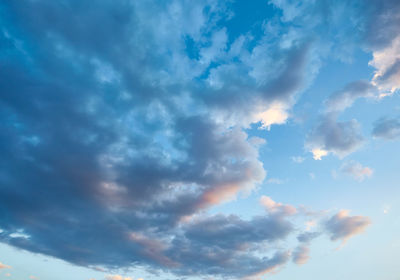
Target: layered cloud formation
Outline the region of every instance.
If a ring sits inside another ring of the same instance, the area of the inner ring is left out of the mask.
[[[276,269],[291,260],[302,265],[308,260],[310,238],[304,237],[295,248],[281,248],[292,234],[305,234],[294,225],[299,216],[307,216],[295,207],[276,202],[264,195],[261,199],[265,214],[246,219],[236,215],[208,214],[207,209],[252,191],[263,182],[266,172],[259,157],[259,148],[266,140],[249,136],[246,129],[253,125],[264,130],[289,121],[292,106],[317,73],[328,51],[343,59],[349,54],[340,45],[327,38],[332,35],[351,45],[358,39],[374,52],[373,66],[378,70],[372,80],[355,82],[336,93],[326,103],[326,112],[310,135],[307,144],[317,160],[330,152],[342,158],[360,147],[363,140],[356,120],[337,121],[338,112],[350,106],[358,98],[393,94],[398,88],[398,59],[390,64],[383,54],[397,58],[399,42],[390,38],[398,30],[399,20],[393,17],[379,42],[372,38],[367,27],[380,28],[376,23],[385,14],[400,9],[395,1],[376,1],[365,6],[364,0],[357,4],[344,7],[333,2],[306,1],[300,5],[287,1],[270,1],[267,7],[277,15],[238,30],[232,23],[239,12],[229,1],[124,1],[6,1],[0,5],[0,63],[0,144],[0,241],[23,249],[56,257],[78,265],[114,268],[134,266],[169,271],[178,275],[210,275],[227,278],[256,276]],[[369,223],[367,218],[341,212],[327,221],[323,232],[329,234],[332,240],[345,239],[364,230]],[[354,19],[343,29],[338,27],[339,10]],[[376,136],[391,134],[377,128],[373,131]],[[348,34],[353,28],[360,32]]]

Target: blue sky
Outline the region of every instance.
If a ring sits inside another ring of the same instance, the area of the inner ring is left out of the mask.
[[[399,280],[400,189],[400,4],[397,0],[349,1],[281,0],[259,1],[129,1],[64,1],[30,0],[2,2],[0,8],[0,279],[154,280],[159,279],[326,279]]]

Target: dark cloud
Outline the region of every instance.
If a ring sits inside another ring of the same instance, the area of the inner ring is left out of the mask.
[[[285,264],[290,258],[290,253],[278,245],[296,230],[289,218],[297,212],[294,207],[264,199],[265,215],[245,220],[233,215],[204,215],[210,207],[249,191],[262,182],[266,174],[258,154],[258,145],[244,131],[250,124],[264,121],[258,115],[277,103],[283,111],[289,109],[318,69],[316,34],[284,27],[283,33],[274,36],[266,30],[260,38],[249,32],[233,38],[224,25],[232,14],[226,3],[214,1],[108,1],[40,1],[6,1],[0,4],[0,121],[0,241],[23,249],[56,257],[78,265],[114,268],[133,266],[165,270],[182,275],[212,275],[223,279],[263,274]],[[355,121],[337,122],[332,118],[325,118],[310,137],[311,143],[342,156],[354,150],[362,140]],[[297,263],[305,258],[305,247],[295,251]],[[284,45],[280,39],[283,35],[286,39]]]
[[[253,116],[275,101],[290,105],[293,96],[303,88],[311,46],[302,39],[289,48],[282,49],[279,44],[246,36],[247,45],[243,45],[236,54],[224,28],[216,27],[228,10],[224,3],[177,1],[162,3],[154,1],[97,1],[63,2],[33,1],[22,3],[7,1],[1,4],[0,66],[0,154],[0,241],[23,249],[56,257],[78,265],[116,268],[134,265],[167,270],[177,274],[244,276],[274,269],[288,260],[288,252],[273,248],[294,230],[290,222],[279,216],[265,216],[244,220],[234,216],[209,216],[187,223],[188,219],[200,216],[211,206],[233,198],[240,192],[249,192],[264,179],[266,173],[258,157],[258,148],[242,129],[255,121]],[[258,66],[260,59],[269,60],[279,60],[276,69]],[[188,37],[199,51],[197,57],[186,52]],[[268,46],[272,53],[263,51]]]
[[[382,118],[378,120],[375,123],[372,133],[374,137],[390,140],[396,139],[396,138],[400,137],[400,119],[398,118]]]
[[[277,250],[274,256],[270,258],[259,255],[270,245],[279,240],[285,240],[288,235],[293,229],[291,223],[279,217],[256,217],[249,221],[243,220],[236,216],[226,216],[218,215],[193,221],[184,226],[184,236],[176,236],[172,242],[173,246],[168,250],[167,255],[176,260],[182,265],[182,271],[186,274],[197,274],[204,271],[210,274],[224,275],[226,277],[233,275],[240,277],[261,273],[276,266],[280,266],[286,263],[288,259],[287,253],[282,251]]]

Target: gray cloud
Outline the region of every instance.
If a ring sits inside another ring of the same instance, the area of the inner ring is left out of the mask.
[[[400,137],[400,119],[398,118],[382,118],[378,120],[375,123],[372,133],[374,137],[390,140],[396,139],[396,138]]]
[[[319,159],[326,154],[331,152],[340,157],[344,157],[353,152],[362,145],[363,139],[358,122],[356,120],[346,121],[345,122],[337,121],[335,115],[330,114],[323,117],[322,119],[309,135],[305,146],[313,153],[315,159]]]
[[[325,102],[326,110],[329,112],[338,112],[342,111],[353,104],[358,98],[364,98],[377,96],[377,89],[368,81],[361,80],[357,81],[347,84],[343,89],[332,94]]]
[[[368,217],[360,216],[350,216],[349,211],[345,210],[340,210],[337,214],[333,216],[325,223],[325,227],[332,241],[339,240],[346,241],[353,236],[362,232],[372,223]]]
[[[267,271],[288,261],[288,252],[267,248],[254,253],[260,244],[274,245],[288,236],[293,230],[292,224],[281,217],[264,216],[246,220],[233,216],[207,217],[185,225],[191,217],[202,216],[207,209],[226,200],[232,199],[240,192],[247,193],[264,180],[266,173],[258,157],[258,148],[242,128],[257,120],[252,115],[266,109],[270,103],[277,102],[290,105],[295,94],[303,89],[311,46],[302,39],[289,48],[281,48],[278,42],[268,42],[268,36],[258,39],[245,35],[246,44],[236,48],[236,55],[225,29],[216,25],[228,11],[225,4],[206,1],[195,4],[184,1],[161,3],[154,1],[102,1],[58,2],[32,1],[24,4],[9,2],[0,4],[2,29],[0,35],[1,50],[0,113],[0,211],[0,241],[23,249],[56,257],[78,265],[114,268],[132,266],[167,270],[177,274],[190,274],[235,277]],[[269,62],[279,60],[274,69],[258,65],[261,58]],[[194,44],[193,50],[187,52],[189,40]]]
[[[276,246],[294,232],[294,227],[288,219],[293,209],[287,205],[269,203],[269,213],[245,220],[233,215],[204,216],[204,212],[214,205],[233,198],[239,193],[246,193],[262,182],[266,173],[258,156],[258,148],[243,129],[262,120],[257,116],[276,102],[287,111],[318,70],[319,64],[316,29],[329,26],[327,21],[314,30],[296,28],[310,23],[288,25],[276,34],[265,29],[259,38],[250,31],[236,36],[225,25],[232,12],[223,1],[177,1],[168,2],[148,1],[81,1],[77,2],[35,1],[24,2],[8,1],[0,4],[2,30],[0,34],[0,155],[0,241],[23,249],[56,257],[78,265],[117,268],[131,265],[164,270],[183,275],[211,275],[225,279],[260,274],[285,264],[290,259],[289,252]],[[341,156],[355,149],[361,141],[356,122],[337,122],[328,118],[322,122],[310,139],[324,148]],[[319,5],[317,11],[332,11]],[[321,20],[325,13],[316,13]],[[329,28],[329,35],[336,28]]]
[[[309,253],[310,250],[308,246],[302,245],[300,246],[299,246],[294,250],[292,258],[293,258],[293,262],[299,265],[301,265],[307,263],[309,259],[310,258]]]
[[[322,234],[318,232],[305,232],[301,234],[297,236],[297,238],[299,242],[304,243],[308,243],[314,239],[320,236]]]

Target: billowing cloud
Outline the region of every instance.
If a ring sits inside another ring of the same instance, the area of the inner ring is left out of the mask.
[[[331,45],[325,34],[319,37],[318,30],[338,31],[334,38],[347,38],[346,31],[354,29],[353,20],[345,30],[324,20],[326,10],[332,17],[338,7],[309,1],[297,7],[286,1],[271,1],[283,13],[270,21],[282,26],[251,24],[240,35],[230,30],[228,20],[236,15],[224,1],[111,1],[84,1],[74,2],[38,1],[8,1],[1,3],[0,66],[0,207],[0,241],[22,249],[55,257],[78,265],[111,268],[138,266],[155,270],[166,270],[178,275],[209,275],[227,278],[254,276],[275,270],[289,261],[291,249],[276,246],[296,230],[291,217],[297,210],[292,206],[278,203],[265,196],[260,200],[267,211],[263,215],[244,219],[236,215],[208,215],[207,209],[250,192],[263,182],[266,174],[259,156],[260,141],[250,137],[246,131],[251,125],[269,129],[274,125],[286,123],[297,98],[317,73],[324,55],[322,46]],[[310,148],[317,159],[329,153],[342,157],[359,147],[362,140],[356,121],[340,122],[328,117],[324,119],[310,136]],[[392,72],[396,73],[397,66],[385,74],[392,83]],[[353,102],[353,95],[345,93],[346,104]],[[332,50],[340,52],[338,44],[333,44]],[[345,14],[355,12],[352,5]],[[301,13],[312,15],[304,18]]]
[[[308,136],[306,146],[313,154],[314,159],[319,160],[330,153],[332,153],[342,158],[353,152],[361,146],[363,139],[358,122],[356,120],[346,121],[337,121],[334,115],[328,114],[330,115],[325,116]]]
[[[373,172],[373,171],[370,167],[364,166],[359,163],[355,161],[348,161],[344,163],[343,163],[340,169],[340,171],[351,176],[355,179],[359,181],[363,181],[366,178],[372,176]]]
[[[373,52],[373,58],[369,64],[376,68],[372,81],[374,85],[378,87],[381,92],[380,96],[383,97],[392,94],[400,89],[400,34],[397,35],[391,43],[391,44],[384,48]]]
[[[371,220],[367,217],[361,216],[350,216],[349,211],[345,210],[340,210],[337,214],[333,216],[325,223],[325,227],[332,241],[339,240],[346,241],[353,236],[362,232],[371,224]]]
[[[388,140],[393,140],[399,137],[400,137],[400,118],[382,118],[378,120],[375,123],[372,133],[374,137],[380,138]]]

